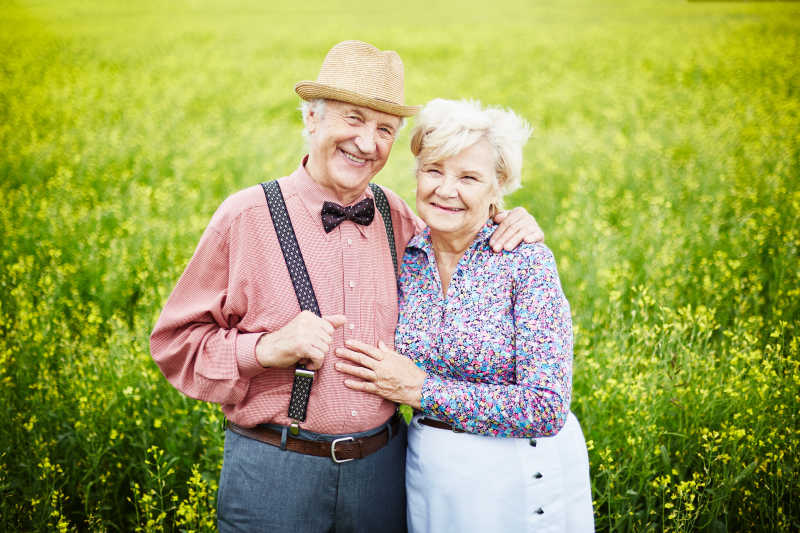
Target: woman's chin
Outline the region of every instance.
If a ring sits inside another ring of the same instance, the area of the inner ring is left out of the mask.
[[[465,227],[462,221],[456,220],[442,220],[441,217],[432,217],[431,219],[425,220],[426,224],[430,227],[431,231],[439,234],[456,233],[464,230]]]

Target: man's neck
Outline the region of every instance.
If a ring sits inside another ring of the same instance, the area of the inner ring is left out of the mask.
[[[336,187],[330,180],[327,180],[317,177],[326,175],[319,169],[315,169],[312,161],[309,159],[305,164],[305,169],[311,179],[319,185],[332,193],[336,198],[338,203],[344,206],[351,205],[364,195],[366,189],[368,184],[358,190],[346,189],[340,187]]]

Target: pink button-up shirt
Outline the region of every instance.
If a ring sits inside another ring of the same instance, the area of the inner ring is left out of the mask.
[[[261,185],[257,185],[231,195],[221,204],[205,231],[194,254],[163,309],[151,336],[151,354],[167,379],[182,392],[194,398],[222,404],[222,410],[232,422],[248,427],[261,423],[290,424],[287,414],[294,369],[263,368],[255,358],[255,344],[262,334],[280,329],[301,311],[280,249]],[[288,210],[322,315],[342,314],[348,318],[345,326],[335,331],[334,342],[314,380],[304,428],[318,433],[343,434],[368,430],[385,422],[394,413],[395,405],[374,395],[350,390],[343,385],[345,376],[334,369],[335,348],[343,346],[343,340],[353,338],[375,345],[379,339],[393,347],[398,310],[395,275],[383,222],[377,210],[372,224],[364,227],[346,220],[327,235],[323,229],[320,215],[323,201],[337,201],[332,192],[313,181],[302,164],[294,173],[279,180]],[[424,225],[396,194],[384,187],[391,209],[398,257],[402,257],[406,244]],[[356,202],[373,195],[368,188]]]

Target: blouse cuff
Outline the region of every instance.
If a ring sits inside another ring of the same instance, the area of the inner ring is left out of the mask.
[[[236,356],[239,374],[243,378],[251,378],[264,370],[264,367],[257,361],[255,353],[255,348],[258,341],[264,332],[257,332],[255,333],[239,333],[237,337],[236,346]]]
[[[422,387],[420,405],[422,413],[430,415],[436,416],[439,411],[440,407],[438,399],[439,394],[444,384],[441,377],[434,375],[428,374],[423,383]]]

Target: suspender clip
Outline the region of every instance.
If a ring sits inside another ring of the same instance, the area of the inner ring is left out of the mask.
[[[299,367],[295,369],[295,377],[305,377],[309,378],[313,380],[314,377],[316,372]]]

